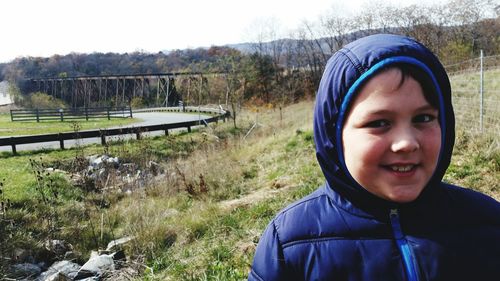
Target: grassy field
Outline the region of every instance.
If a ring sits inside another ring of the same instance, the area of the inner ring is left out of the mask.
[[[450,80],[452,88],[454,109],[456,117],[457,136],[454,151],[453,160],[444,179],[457,184],[473,188],[496,198],[500,201],[500,160],[499,156],[500,142],[498,135],[500,131],[500,69],[492,69],[484,72],[483,132],[480,131],[480,97],[479,93],[480,85],[480,75],[476,73],[464,73],[451,76]]]
[[[194,133],[128,142],[117,142],[106,147],[96,146],[83,147],[62,151],[49,151],[32,154],[23,152],[18,156],[0,155],[0,172],[3,192],[0,197],[3,202],[10,198],[11,204],[0,221],[3,250],[19,248],[40,249],[40,242],[49,237],[62,239],[74,245],[80,262],[85,260],[91,251],[104,246],[112,239],[128,236],[136,237],[126,249],[132,265],[142,273],[135,280],[245,280],[261,233],[274,215],[283,207],[309,193],[323,183],[323,177],[315,158],[312,129],[312,100],[285,107],[282,111],[270,109],[250,110],[242,112],[236,129],[231,122],[217,125],[213,124]],[[500,152],[497,135],[488,133],[480,134],[458,127],[456,144],[451,165],[445,177],[446,181],[480,191],[500,200]],[[137,187],[130,194],[112,190],[75,188],[67,171],[79,163],[83,156],[104,153],[115,156],[143,167],[152,161],[160,164],[165,173],[144,187]],[[46,172],[48,167],[54,167],[67,172]],[[57,191],[58,196],[50,195]]]
[[[205,273],[212,277],[223,273],[222,280],[240,279],[246,276],[249,261],[253,253],[254,242],[271,216],[284,204],[307,193],[320,184],[321,177],[314,159],[311,128],[311,103],[303,103],[283,110],[284,118],[279,122],[279,111],[258,112],[259,125],[244,139],[256,119],[257,112],[249,112],[239,123],[239,129],[234,129],[230,123],[208,128],[199,133],[149,139],[131,143],[124,142],[105,147],[93,146],[63,151],[51,151],[32,154],[22,152],[19,156],[13,157],[6,154],[0,157],[0,165],[10,168],[0,170],[0,178],[3,184],[2,200],[9,198],[13,206],[6,213],[17,222],[12,237],[7,239],[11,248],[22,248],[39,249],[40,241],[47,237],[56,237],[72,243],[84,261],[91,249],[102,247],[111,239],[127,235],[138,237],[129,250],[129,254],[152,270],[146,274],[146,279],[198,280]],[[44,173],[46,167],[73,167],[82,155],[100,154],[105,152],[136,162],[159,161],[164,167],[166,176],[156,184],[140,189],[128,196],[117,192],[89,192],[73,187],[66,173]],[[252,208],[253,201],[245,201],[246,196],[262,190],[261,197],[266,203]],[[101,218],[104,218],[104,236],[96,238]],[[218,256],[214,263],[206,264],[212,256]],[[59,192],[57,198],[50,195],[53,190]],[[37,171],[42,171],[42,178],[37,180]],[[38,163],[38,168],[30,164],[30,160]],[[209,273],[202,269],[209,265]],[[44,202],[42,193],[49,199]],[[236,246],[244,252],[235,251]]]
[[[38,122],[34,121],[12,122],[9,114],[0,114],[0,137],[7,136],[29,135],[65,132],[70,132],[74,130],[75,126],[79,126],[79,130],[86,130],[122,126],[133,123],[139,121],[133,118],[115,119],[108,120],[104,118],[94,119],[79,121],[66,121],[62,122],[58,121],[44,121]]]
[[[197,133],[143,140],[131,143],[124,142],[105,147],[94,146],[64,151],[54,151],[20,155],[16,157],[0,156],[0,165],[10,169],[0,171],[4,186],[4,196],[11,199],[14,207],[7,212],[20,225],[10,242],[15,246],[37,248],[42,237],[56,237],[72,243],[83,261],[92,249],[100,248],[112,239],[130,235],[137,237],[127,249],[128,255],[137,263],[142,265],[143,275],[135,278],[146,280],[242,280],[246,278],[258,238],[269,221],[280,209],[317,188],[324,180],[315,159],[312,135],[312,102],[303,102],[284,108],[281,121],[279,110],[262,110],[258,112],[246,112],[239,123],[239,129],[234,129],[230,122],[209,127]],[[42,179],[46,194],[53,185],[60,194],[58,198],[49,198],[49,205],[41,201],[41,192],[29,159],[42,163],[47,167],[71,165],[82,155],[100,154],[105,152],[137,162],[158,161],[165,170],[165,177],[147,187],[138,189],[128,195],[117,192],[91,192],[72,187],[65,173],[54,173]],[[466,134],[459,130],[453,162],[445,178],[450,182],[468,186],[500,199],[498,182],[500,156],[493,137]],[[259,124],[243,139],[257,119]]]
[[[450,77],[453,95],[453,101],[455,112],[457,126],[464,129],[479,132],[480,130],[480,109],[481,105],[480,98],[480,75],[476,73],[463,73]],[[490,134],[499,134],[500,130],[500,123],[497,121],[500,120],[500,69],[493,69],[484,72],[483,93],[483,131]]]

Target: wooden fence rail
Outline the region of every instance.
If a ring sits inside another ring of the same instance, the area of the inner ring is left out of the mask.
[[[23,109],[10,110],[11,121],[35,121],[39,122],[42,120],[58,120],[62,122],[66,120],[84,119],[87,120],[95,118],[106,118],[109,120],[112,118],[132,118],[132,111],[131,107],[100,107],[98,108],[87,108],[65,109],[33,109],[29,110]]]
[[[169,134],[170,129],[187,128],[188,132],[191,132],[191,127],[201,125],[207,126],[208,123],[217,122],[222,119],[223,121],[230,116],[230,111],[224,111],[220,114],[210,118],[176,123],[152,125],[146,126],[119,128],[82,131],[74,132],[56,133],[40,135],[20,136],[0,138],[0,146],[12,146],[12,154],[17,154],[16,145],[36,143],[47,142],[54,142],[59,141],[61,149],[64,149],[64,141],[68,140],[90,138],[101,138],[101,144],[106,145],[106,136],[111,136],[131,134],[135,134],[137,139],[140,139],[142,133],[157,131],[165,131],[165,135]],[[211,111],[212,114],[217,112]]]

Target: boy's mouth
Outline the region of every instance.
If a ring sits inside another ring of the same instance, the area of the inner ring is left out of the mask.
[[[403,165],[386,165],[385,167],[395,172],[409,172],[413,170],[417,165],[413,164],[407,164]]]
[[[403,166],[390,166],[390,167],[393,171],[402,172],[407,172],[411,170],[414,166],[415,165],[405,165]]]

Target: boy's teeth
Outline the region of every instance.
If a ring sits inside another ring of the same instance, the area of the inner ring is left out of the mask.
[[[405,166],[391,166],[391,168],[393,171],[402,172],[406,172],[410,171],[413,167],[413,165],[407,165]]]

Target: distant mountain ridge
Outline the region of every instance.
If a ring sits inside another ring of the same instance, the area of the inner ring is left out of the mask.
[[[250,54],[258,52],[268,55],[272,55],[273,46],[283,45],[283,47],[292,49],[296,48],[300,45],[307,45],[313,48],[317,51],[323,51],[331,49],[327,42],[333,39],[330,37],[321,37],[323,38],[311,39],[299,39],[285,38],[273,40],[265,42],[257,42],[253,43],[249,42],[244,43],[228,44],[223,46],[235,49],[245,54]],[[345,45],[346,44],[357,39],[371,34],[382,33],[392,33],[397,34],[399,30],[398,28],[387,28],[385,29],[377,29],[357,31],[342,36]],[[337,48],[341,48],[343,46],[336,46]]]

